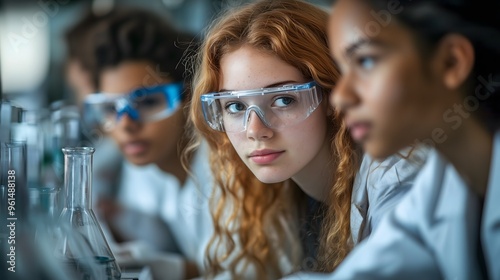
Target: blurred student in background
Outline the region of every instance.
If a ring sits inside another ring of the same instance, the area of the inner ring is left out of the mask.
[[[298,269],[332,271],[356,243],[367,237],[385,213],[390,211],[411,187],[416,174],[424,162],[427,150],[409,148],[383,162],[376,162],[362,155],[352,141],[342,121],[328,105],[328,94],[336,85],[338,72],[329,54],[326,31],[328,14],[317,7],[302,1],[286,0],[282,1],[259,1],[230,11],[219,19],[210,29],[199,52],[194,83],[191,116],[195,126],[210,145],[212,170],[218,183],[212,206],[215,230],[208,254],[211,273],[231,278],[274,279]]]
[[[207,201],[213,181],[208,166],[208,157],[203,146],[193,152],[186,162],[186,170],[182,165],[180,155],[186,144],[183,136],[186,119],[184,107],[190,96],[190,91],[185,80],[183,58],[188,45],[192,43],[192,37],[176,30],[161,18],[153,13],[134,8],[123,8],[101,23],[92,36],[92,50],[99,93],[89,96],[86,101],[90,111],[101,123],[104,130],[113,138],[126,160],[122,165],[111,197],[100,199],[98,210],[103,216],[117,241],[127,242],[128,259],[121,254],[121,266],[132,263],[147,264],[152,267],[155,279],[181,279],[194,277],[203,272],[203,261],[205,248],[212,230]]]
[[[64,39],[66,48],[65,73],[65,80],[69,87],[71,95],[68,99],[73,99],[81,115],[79,140],[80,145],[95,147],[94,160],[93,193],[95,198],[101,196],[110,191],[106,189],[116,180],[118,170],[112,167],[120,164],[123,157],[112,139],[101,128],[92,114],[85,114],[84,101],[87,96],[96,92],[98,87],[97,72],[95,69],[95,59],[93,55],[93,34],[100,23],[113,15],[113,10],[98,15],[93,11],[88,8],[83,14],[75,23],[68,28],[64,34]]]

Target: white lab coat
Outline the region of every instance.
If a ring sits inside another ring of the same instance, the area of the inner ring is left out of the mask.
[[[429,154],[430,149],[424,146],[403,149],[399,153],[389,157],[382,161],[373,160],[370,156],[365,155],[359,170],[354,181],[351,202],[351,214],[350,219],[352,239],[355,245],[370,235],[373,230],[378,226],[382,217],[394,208],[412,187],[417,176],[424,164]]]
[[[481,217],[480,198],[469,189],[452,165],[436,152],[432,153],[426,165],[417,179],[414,187],[395,209],[383,219],[379,227],[368,240],[360,244],[332,274],[296,274],[285,279],[454,279],[481,279],[481,271],[478,259],[479,239],[481,239],[484,259],[489,279],[500,279],[500,131],[495,135],[487,192]]]
[[[119,254],[131,255],[131,257],[119,258],[119,264],[136,265],[147,265],[151,267],[155,279],[184,279],[184,260],[190,260],[196,264],[202,274],[204,269],[205,250],[214,230],[209,209],[209,199],[214,183],[208,160],[208,147],[204,142],[195,153],[190,168],[191,173],[182,186],[175,176],[164,172],[155,165],[137,166],[125,162],[120,175],[121,179],[121,184],[117,194],[118,201],[123,205],[127,206],[128,210],[114,220],[115,226],[129,233],[133,230],[141,233],[136,240],[123,244],[116,244],[112,241],[112,250]],[[173,244],[176,249],[173,253],[170,249]],[[162,228],[161,221],[169,228]]]
[[[413,148],[407,148],[402,150],[397,154],[391,156],[382,161],[377,161],[366,155],[364,156],[359,170],[353,184],[353,192],[351,200],[351,218],[350,216],[352,238],[355,243],[359,242],[369,236],[373,229],[377,227],[382,217],[389,211],[395,207],[398,203],[412,187],[415,179],[423,166],[428,156],[430,149],[423,146]],[[280,256],[280,267],[281,271],[288,272],[293,271],[294,268],[289,257],[290,252],[284,251],[280,248],[275,248]],[[254,279],[257,277],[252,270],[248,270],[245,274],[245,279]],[[230,275],[226,271],[216,279],[229,279]],[[300,264],[304,265],[310,263],[314,265],[314,260],[307,258]]]

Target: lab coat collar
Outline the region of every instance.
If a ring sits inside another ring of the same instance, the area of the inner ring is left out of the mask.
[[[487,261],[487,265],[489,269],[489,279],[500,279],[500,267],[498,264],[500,257],[500,208],[499,204],[500,194],[500,131],[498,131],[494,137],[493,146],[493,150],[491,160],[489,180],[483,212],[482,234],[483,246],[483,251]]]

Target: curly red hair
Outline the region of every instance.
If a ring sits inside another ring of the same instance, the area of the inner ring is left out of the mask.
[[[209,272],[213,275],[229,269],[233,278],[242,278],[244,269],[251,266],[258,279],[279,277],[291,271],[281,271],[277,247],[284,249],[285,245],[298,244],[298,204],[302,203],[304,195],[291,180],[283,183],[267,184],[260,182],[239,157],[225,133],[212,130],[206,123],[203,117],[200,100],[202,94],[218,91],[220,87],[220,61],[223,56],[243,45],[247,45],[272,53],[301,71],[305,78],[316,81],[325,93],[329,93],[335,85],[339,74],[329,54],[326,32],[328,14],[319,8],[305,2],[293,0],[261,1],[230,11],[211,27],[196,57],[193,87],[193,98],[190,105],[190,119],[195,128],[189,153],[202,138],[209,144],[211,166],[216,185],[211,203],[215,232],[207,250]],[[356,168],[354,145],[346,135],[341,119],[331,113],[329,117],[332,144],[331,153],[334,166],[332,189],[333,206],[329,208],[327,215],[325,222],[322,247],[334,248],[337,253],[334,258],[340,260],[347,254],[350,234],[349,215],[351,191]],[[327,257],[322,257],[322,270],[332,270],[337,261]],[[295,267],[299,267],[301,258],[301,248],[293,248],[291,255]]]

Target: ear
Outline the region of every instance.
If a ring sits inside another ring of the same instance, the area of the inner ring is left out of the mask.
[[[475,56],[474,53],[474,49],[471,42],[465,36],[458,34],[451,34],[444,37],[439,43],[437,55],[439,59],[437,60],[442,71],[442,80],[445,87],[451,90],[454,90],[462,86],[471,73],[474,65]]]

